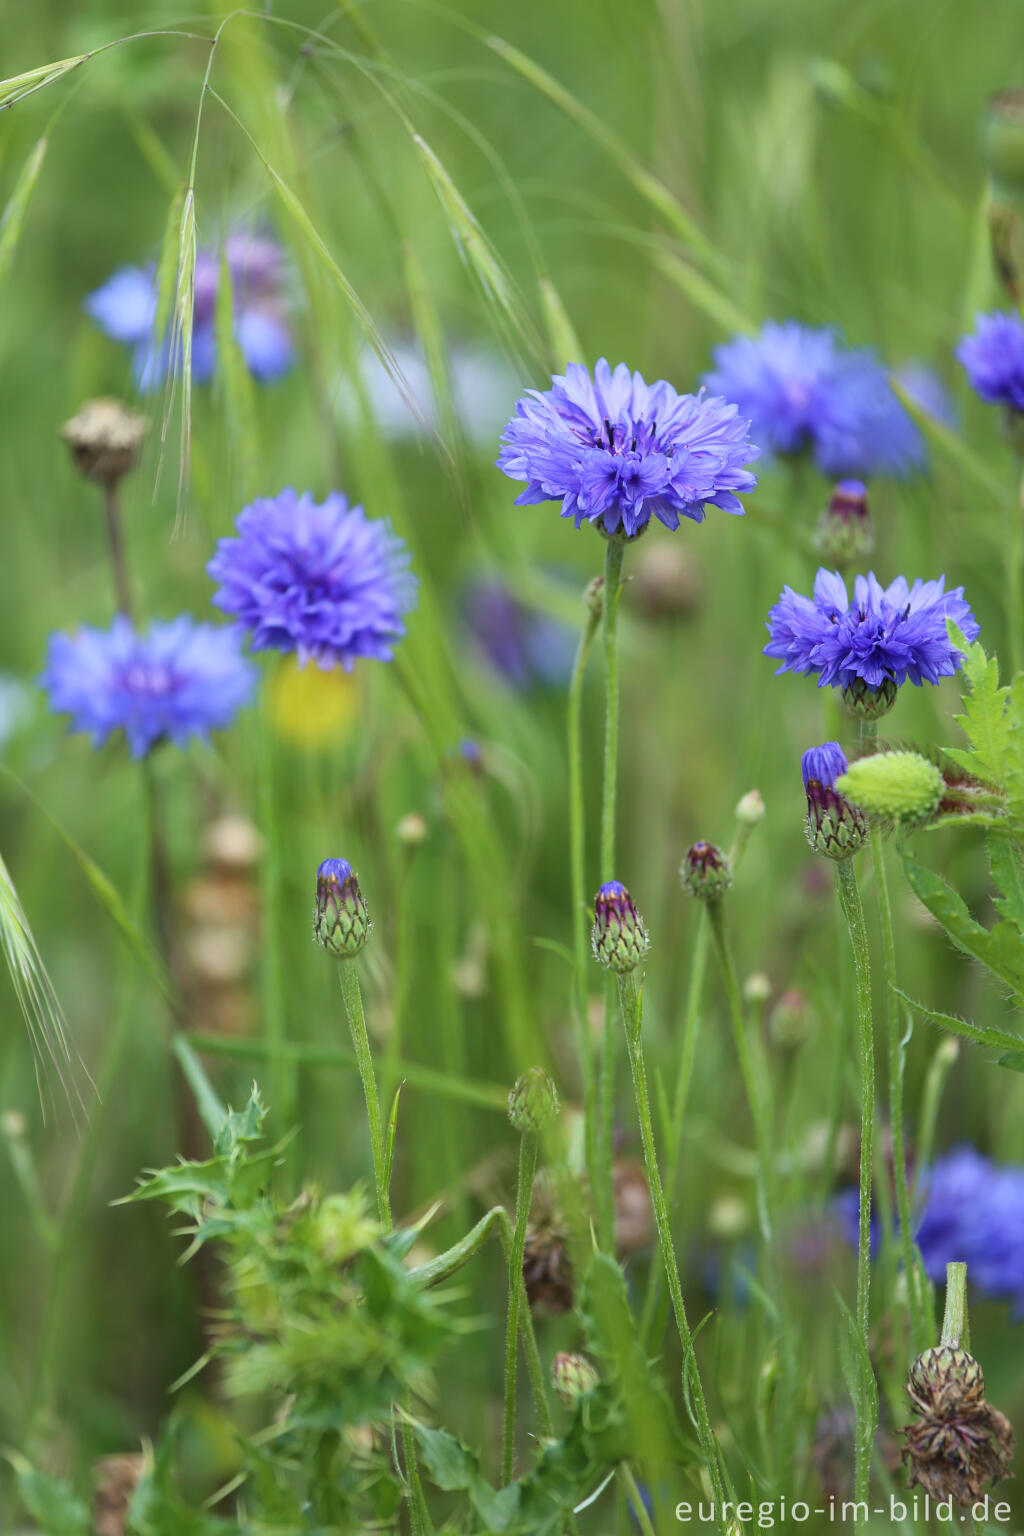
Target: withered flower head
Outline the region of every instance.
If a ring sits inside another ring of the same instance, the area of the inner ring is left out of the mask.
[[[569,1248],[569,1231],[561,1211],[552,1181],[542,1173],[535,1181],[524,1249],[523,1276],[527,1298],[532,1311],[553,1315],[569,1311],[574,1304],[573,1271]]]
[[[109,485],[114,484],[135,466],[148,425],[146,418],[130,410],[118,400],[111,398],[100,398],[86,403],[77,414],[62,427],[61,436],[69,446],[75,466],[86,478]]]
[[[910,1486],[919,1485],[936,1501],[950,1499],[965,1508],[982,1497],[984,1482],[994,1482],[1008,1475],[1015,1438],[1008,1419],[984,1399],[984,1377],[979,1363],[965,1351],[947,1344],[926,1350],[911,1367],[907,1390],[918,1419],[904,1427],[905,1445],[902,1458],[910,1463]]]

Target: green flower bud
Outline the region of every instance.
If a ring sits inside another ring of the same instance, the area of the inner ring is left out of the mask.
[[[836,782],[836,789],[857,805],[873,820],[919,823],[928,820],[937,810],[945,789],[943,777],[939,769],[925,757],[910,751],[896,751],[876,754],[856,760]]]
[[[874,549],[875,539],[865,486],[860,481],[843,481],[836,486],[828,504],[819,521],[815,536],[815,548],[823,563],[829,567],[860,564],[868,558]]]
[[[720,900],[728,891],[732,882],[731,864],[726,854],[714,845],[702,840],[691,845],[680,867],[680,874],[683,885],[691,894],[703,901]]]
[[[887,678],[876,688],[869,687],[861,678],[857,678],[854,683],[842,689],[842,700],[847,709],[858,718],[868,720],[875,720],[887,714],[895,704],[898,692],[898,686],[892,678]]]
[[[624,885],[617,881],[610,881],[602,885],[595,898],[595,915],[592,933],[592,945],[594,956],[601,965],[620,974],[628,973],[642,963],[649,951],[649,939],[645,925]]]
[[[555,1392],[566,1407],[572,1410],[581,1399],[599,1384],[599,1375],[592,1363],[580,1354],[560,1352],[555,1357],[552,1368],[552,1379]]]
[[[759,791],[755,789],[750,791],[741,798],[735,809],[736,818],[743,826],[752,827],[757,825],[763,820],[765,813],[765,804]]]
[[[768,1040],[775,1049],[782,1052],[796,1050],[807,1040],[812,1022],[811,1010],[805,995],[798,988],[790,988],[781,994],[768,1014],[767,1023]]]
[[[964,1350],[950,1345],[940,1345],[927,1350],[916,1359],[910,1369],[907,1390],[914,1404],[923,1412],[940,1414],[947,1410],[983,1398],[985,1385],[982,1369],[978,1361]]]
[[[314,919],[314,938],[325,950],[339,958],[351,958],[362,949],[372,929],[372,923],[354,871],[346,859],[329,859],[320,864],[317,873],[317,889]]]
[[[545,1070],[538,1066],[530,1069],[519,1077],[509,1095],[508,1104],[509,1121],[519,1133],[538,1132],[554,1121],[559,1111],[559,1099],[554,1082]]]

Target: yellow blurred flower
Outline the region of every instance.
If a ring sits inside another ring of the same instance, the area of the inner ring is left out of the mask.
[[[358,685],[353,675],[336,668],[325,672],[312,663],[300,668],[294,656],[288,656],[274,669],[268,682],[267,695],[269,718],[276,733],[296,745],[313,749],[341,741],[350,733],[358,711]]]

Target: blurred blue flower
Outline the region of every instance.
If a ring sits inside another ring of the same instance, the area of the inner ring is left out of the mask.
[[[913,360],[894,370],[894,377],[915,405],[938,422],[950,428],[955,428],[957,424],[957,411],[951,396],[943,381],[935,371],[926,364],[917,360]]]
[[[385,520],[368,520],[361,506],[350,507],[345,496],[333,491],[318,506],[310,495],[287,488],[274,498],[261,498],[244,508],[236,521],[238,537],[220,539],[206,570],[220,584],[212,602],[250,631],[252,648],[296,653],[300,666],[313,659],[323,671],[339,665],[349,672],[360,657],[391,661],[394,643],[406,633],[403,617],[415,605],[416,579],[409,571],[410,553]]]
[[[963,337],[955,353],[966,372],[972,389],[986,402],[1004,405],[1012,411],[1024,412],[1024,324],[1018,314],[998,313],[977,315],[974,333]]]
[[[522,604],[500,579],[488,578],[469,581],[463,591],[461,605],[464,624],[471,638],[494,670],[517,690],[525,690],[534,683],[553,685],[564,683],[571,672],[576,640],[569,628],[552,617]]]
[[[803,782],[806,790],[812,781],[817,783],[824,788],[831,788],[837,779],[847,771],[848,762],[840,745],[836,742],[827,742],[818,747],[809,749],[802,754],[801,767]]]
[[[951,618],[971,642],[980,630],[960,587],[946,593],[943,578],[930,581],[915,580],[912,587],[902,575],[883,589],[873,574],[855,576],[852,605],[841,575],[821,568],[816,575],[813,599],[796,593],[787,586],[769,614],[767,625],[771,638],[763,653],[782,662],[776,672],[819,673],[819,686],[849,687],[859,680],[873,690],[888,682],[900,685],[909,678],[916,686],[955,673],[963,658],[947,637],[946,620]]]
[[[74,634],[56,633],[50,637],[46,668],[39,682],[47,690],[52,711],[70,715],[73,730],[90,733],[94,747],[102,744],[113,732],[123,729],[133,758],[142,758],[157,743],[166,739],[182,747],[191,736],[206,738],[210,730],[227,726],[239,708],[249,702],[255,686],[256,670],[241,654],[240,637],[234,628],[213,626],[182,615],[168,622],[154,622],[145,633],[138,633],[129,619],[119,614],[108,631],[82,626]]]
[[[249,371],[260,381],[271,381],[288,371],[294,360],[294,347],[283,304],[284,258],[279,244],[265,236],[237,232],[226,239],[223,256],[231,278],[235,336]],[[155,268],[126,266],[117,270],[105,284],[85,298],[83,308],[111,338],[135,349],[135,376],[141,390],[157,389],[166,377],[171,350],[169,337],[156,335],[158,294]],[[216,365],[215,315],[221,267],[220,251],[200,249],[196,256],[193,305],[192,374],[195,383],[209,382]]]
[[[938,1158],[920,1185],[915,1236],[928,1277],[938,1283],[944,1282],[947,1262],[966,1261],[969,1281],[991,1297],[1011,1299],[1016,1313],[1024,1315],[1024,1165],[997,1165],[970,1146],[961,1146]],[[837,1196],[834,1205],[844,1237],[854,1246],[857,1239],[859,1196],[853,1187]],[[872,1219],[872,1245],[876,1249],[879,1231],[874,1213]]]
[[[633,536],[655,516],[670,530],[678,527],[680,514],[700,523],[709,504],[738,515],[744,510],[735,492],[753,490],[756,478],[745,466],[760,455],[748,438],[748,424],[725,399],[679,394],[664,379],[648,386],[641,375],[620,364],[614,370],[601,358],[592,373],[580,364],[569,364],[565,376],[554,376],[550,391],[530,391],[517,402],[516,413],[507,426],[497,464],[511,479],[527,482],[515,505],[561,500],[563,517],[574,519],[576,527],[600,521],[606,533]]]
[[[903,477],[923,465],[926,450],[921,434],[891,388],[886,371],[871,350],[846,350],[834,329],[808,327],[791,320],[766,322],[757,337],[738,336],[713,351],[715,367],[703,377],[707,389],[736,401],[766,451],[783,456],[811,451],[820,470],[831,478],[868,478],[876,473]]]

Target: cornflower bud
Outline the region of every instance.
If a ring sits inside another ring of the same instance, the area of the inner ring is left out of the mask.
[[[592,932],[592,947],[594,956],[601,965],[620,974],[631,972],[646,959],[649,949],[649,938],[645,925],[624,885],[617,881],[610,881],[602,885],[595,898],[595,914]]]
[[[743,826],[752,828],[757,825],[763,820],[765,813],[765,806],[762,796],[756,788],[745,794],[736,805],[735,812],[736,818]]]
[[[599,1383],[599,1375],[592,1363],[579,1353],[559,1352],[555,1357],[552,1368],[552,1379],[555,1392],[567,1409],[573,1409],[582,1397],[594,1389]]]
[[[352,958],[362,949],[372,929],[372,923],[355,874],[346,859],[327,859],[318,867],[316,901],[314,917],[314,938],[325,950],[339,958]]]
[[[543,1067],[537,1066],[529,1069],[518,1078],[508,1097],[508,1117],[514,1128],[521,1134],[528,1132],[537,1133],[553,1122],[559,1111],[559,1100],[555,1084]]]
[[[884,821],[899,821],[916,824],[927,821],[937,812],[945,790],[943,775],[932,762],[911,750],[879,753],[855,761],[835,782],[836,790],[858,805],[870,819]]]
[[[767,1023],[768,1038],[772,1046],[780,1051],[790,1051],[799,1048],[808,1038],[811,1022],[811,1011],[806,996],[798,988],[789,988],[781,994],[768,1014]]]
[[[841,482],[835,486],[828,505],[820,518],[814,539],[815,547],[823,562],[830,567],[860,563],[872,553],[875,541],[866,488],[860,481],[850,480]]]
[[[842,861],[856,853],[868,838],[868,827],[863,812],[835,789],[835,781],[847,771],[848,763],[838,743],[830,742],[804,752],[801,767],[807,798],[806,834],[810,846],[816,851],[836,861]]]
[[[399,820],[395,830],[398,841],[408,848],[415,848],[421,846],[426,840],[428,833],[428,826],[426,820],[421,813],[413,811],[408,813]]]
[[[731,864],[726,854],[716,846],[701,839],[690,847],[680,867],[680,874],[683,885],[696,898],[708,902],[722,899],[732,884]]]
[[[885,677],[878,686],[870,686],[859,676],[853,683],[842,688],[842,700],[847,709],[859,719],[876,720],[889,712],[895,703],[898,693],[898,685],[892,677]]]

